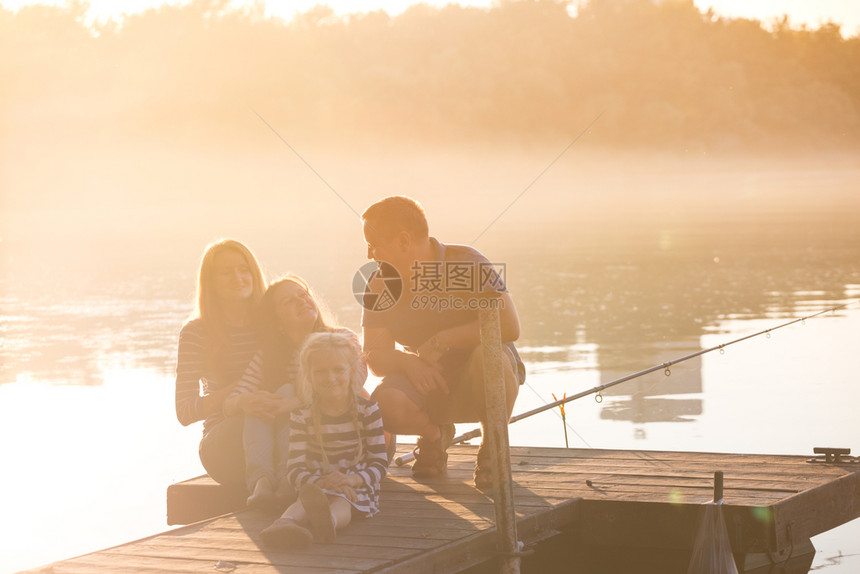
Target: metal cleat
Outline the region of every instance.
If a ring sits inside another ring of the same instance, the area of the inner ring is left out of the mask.
[[[816,447],[813,450],[816,455],[825,455],[812,458],[807,460],[807,462],[814,463],[837,464],[860,464],[860,458],[848,456],[851,452],[850,448]]]

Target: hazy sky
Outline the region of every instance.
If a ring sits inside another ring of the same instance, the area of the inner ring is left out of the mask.
[[[843,35],[856,35],[860,26],[860,0],[693,0],[701,10],[713,7],[715,12],[723,16],[754,18],[766,23],[786,13],[794,25],[802,23],[814,28],[829,20],[842,24]],[[412,0],[294,0],[287,2],[268,0],[266,4],[272,13],[289,19],[296,11],[302,12],[317,4],[327,4],[339,13],[363,12],[382,8],[392,14],[402,12],[407,6],[416,2]],[[91,17],[101,19],[164,4],[165,0],[89,0]],[[21,5],[34,3],[63,4],[63,0],[0,0],[0,5],[9,8],[16,8]],[[492,4],[492,0],[458,0],[460,5],[488,6]],[[448,0],[424,0],[425,4],[441,6],[452,2]],[[234,0],[233,5],[250,4],[253,0]]]

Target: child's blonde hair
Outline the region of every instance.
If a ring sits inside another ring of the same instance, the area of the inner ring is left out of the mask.
[[[354,334],[342,331],[310,333],[305,341],[299,355],[301,370],[296,393],[304,405],[311,405],[314,401],[314,394],[312,382],[312,369],[311,365],[314,355],[320,352],[333,350],[342,352],[345,359],[350,366],[350,386],[354,395],[360,394],[365,381],[362,375],[362,371],[359,367],[364,360],[360,344]]]
[[[301,374],[298,382],[297,395],[304,405],[310,405],[314,432],[322,454],[324,472],[329,472],[329,463],[321,433],[321,414],[319,405],[314,396],[312,377],[312,367],[313,357],[321,351],[341,351],[350,368],[350,409],[353,424],[359,436],[358,450],[353,465],[361,461],[364,455],[364,443],[358,418],[357,396],[361,393],[365,380],[360,364],[364,361],[361,346],[356,336],[352,332],[335,331],[313,333],[307,337],[300,353]]]

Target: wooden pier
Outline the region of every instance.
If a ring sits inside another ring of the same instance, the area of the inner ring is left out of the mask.
[[[735,556],[742,570],[751,568],[751,556],[766,556],[775,563],[810,551],[809,538],[860,516],[860,464],[849,460],[838,463],[808,462],[813,456],[786,456],[514,447],[511,455],[519,539],[537,551],[523,562],[524,572],[611,572],[620,557],[661,553],[654,565],[660,572],[685,572],[704,504],[712,500],[714,471],[721,470],[725,475],[723,514]],[[338,534],[337,542],[298,552],[280,551],[263,546],[259,532],[276,517],[256,511],[228,512],[242,506],[242,494],[226,492],[206,479],[171,485],[168,506],[171,522],[200,518],[191,511],[229,513],[147,538],[36,569],[31,572],[72,573],[111,572],[221,572],[250,573],[301,572],[320,574],[371,572],[416,574],[492,570],[497,556],[492,496],[474,488],[471,482],[476,446],[451,447],[448,477],[420,483],[412,478],[409,467],[392,467],[383,485],[380,514],[372,519],[356,521]],[[213,494],[228,507],[205,507]]]

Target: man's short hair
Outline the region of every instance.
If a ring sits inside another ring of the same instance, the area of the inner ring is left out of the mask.
[[[362,219],[372,226],[376,231],[390,237],[399,232],[405,230],[415,239],[423,239],[429,237],[429,228],[424,208],[414,199],[404,196],[389,196],[369,206],[362,215]]]

